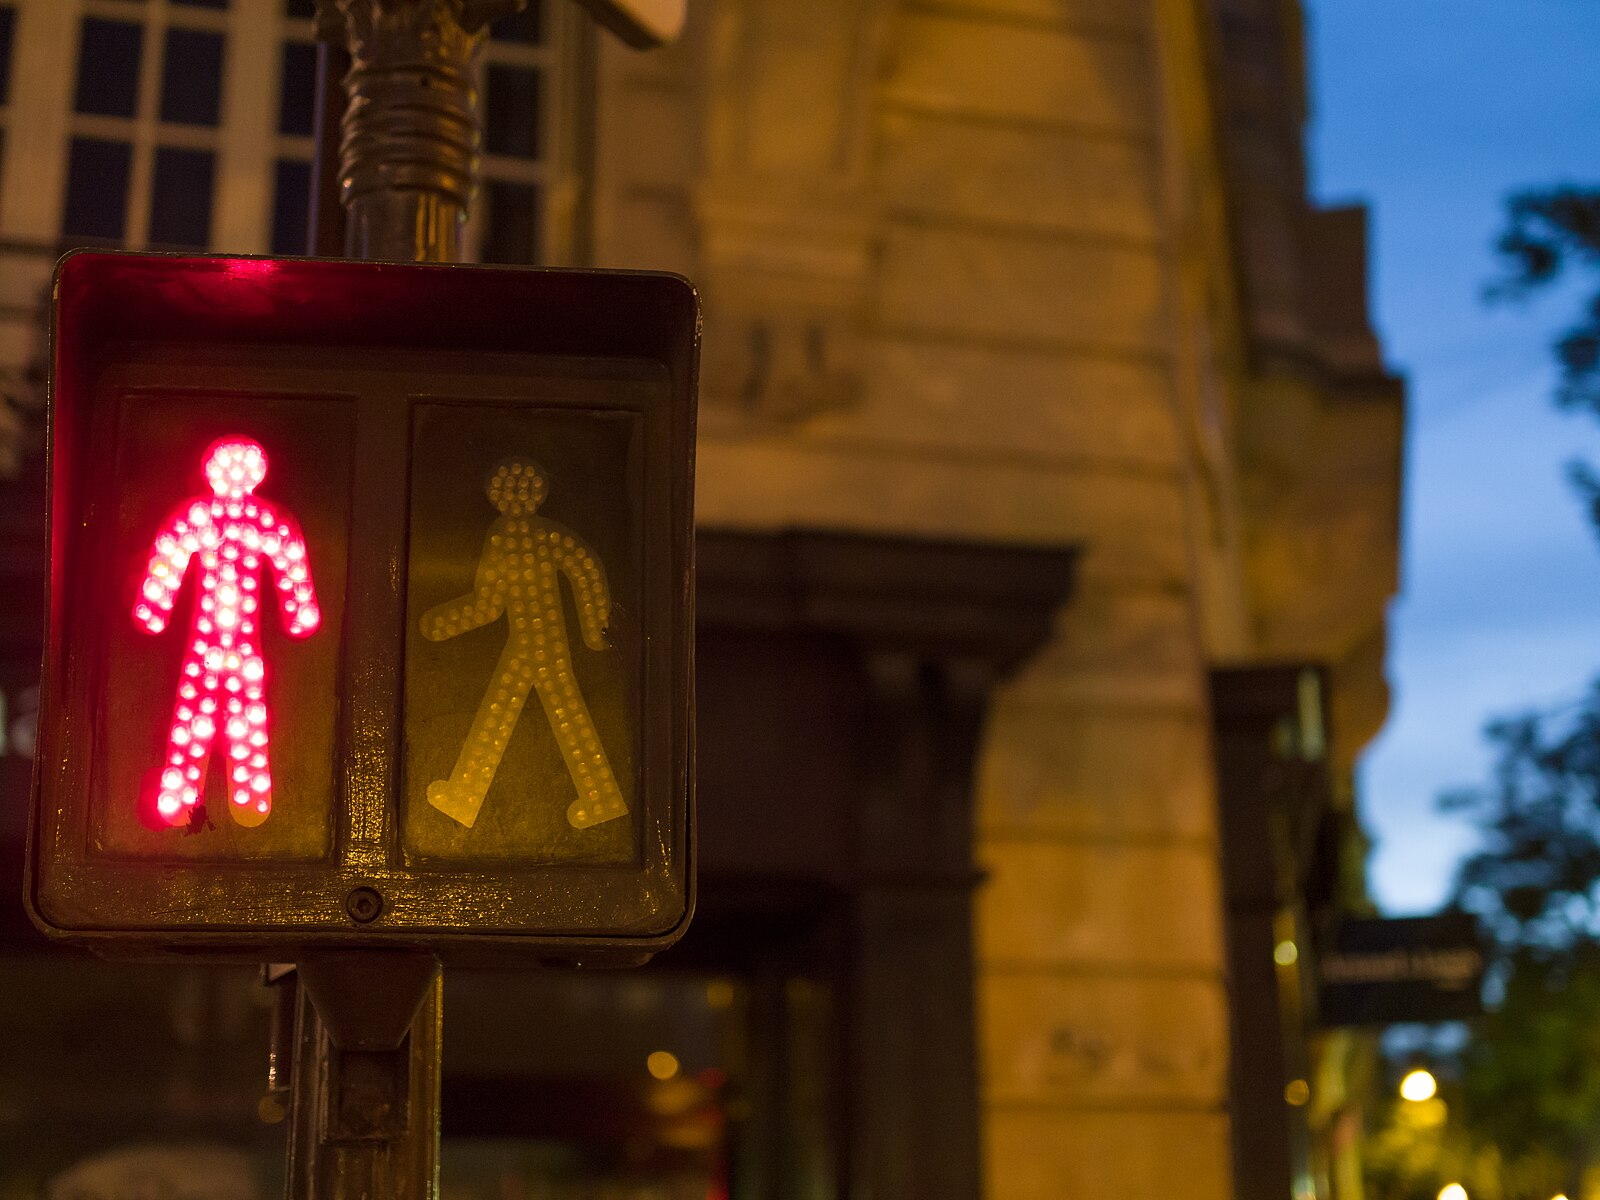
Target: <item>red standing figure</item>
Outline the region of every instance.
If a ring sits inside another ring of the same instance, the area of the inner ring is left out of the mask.
[[[266,670],[256,637],[263,561],[273,565],[277,597],[291,637],[307,637],[321,624],[305,540],[293,515],[252,494],[267,472],[267,458],[261,446],[250,438],[226,437],[210,446],[203,465],[213,496],[192,498],[177,508],[156,538],[134,613],[137,624],[152,634],[164,630],[192,557],[197,559],[200,591],[179,681],[167,749],[156,792],[156,811],[168,825],[187,825],[202,796],[211,747],[220,730],[227,750],[230,811],[239,825],[258,826],[270,814],[269,712],[265,697]]]

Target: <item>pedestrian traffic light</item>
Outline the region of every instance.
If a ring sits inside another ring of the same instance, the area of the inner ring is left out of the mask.
[[[83,252],[64,259],[56,277],[50,419],[50,582],[28,889],[34,919],[50,933],[109,951],[196,951],[282,959],[336,946],[404,945],[465,959],[514,947],[537,958],[635,960],[676,939],[691,912],[691,500],[698,303],[684,280],[664,275]]]

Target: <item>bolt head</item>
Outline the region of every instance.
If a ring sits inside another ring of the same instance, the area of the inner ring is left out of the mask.
[[[366,924],[374,920],[381,914],[383,907],[383,898],[375,889],[368,887],[359,887],[352,890],[345,899],[345,909],[349,917],[357,923]]]

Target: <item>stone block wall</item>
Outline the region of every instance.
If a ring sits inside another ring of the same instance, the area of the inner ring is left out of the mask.
[[[1194,0],[832,0],[794,10],[776,0],[702,0],[683,44],[645,58],[606,46],[600,66],[596,244],[602,264],[678,269],[704,286],[706,329],[697,502],[705,526],[764,529],[794,526],[1083,546],[1081,585],[1051,644],[1001,691],[980,768],[976,845],[985,872],[976,922],[985,1176],[992,1200],[1228,1195],[1227,1034],[1213,767],[1205,701],[1208,664],[1257,654],[1256,633],[1294,620],[1299,592],[1279,603],[1254,506],[1269,503],[1259,471],[1241,480],[1241,425],[1274,418],[1241,398],[1244,326],[1212,98],[1207,4]]]

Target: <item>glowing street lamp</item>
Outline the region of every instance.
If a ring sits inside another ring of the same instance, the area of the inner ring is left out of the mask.
[[[1417,1068],[1407,1073],[1400,1082],[1399,1092],[1402,1098],[1411,1102],[1422,1102],[1433,1098],[1437,1092],[1437,1080],[1427,1069]],[[1441,1192],[1441,1200],[1462,1200],[1462,1198],[1453,1196],[1446,1199]]]

